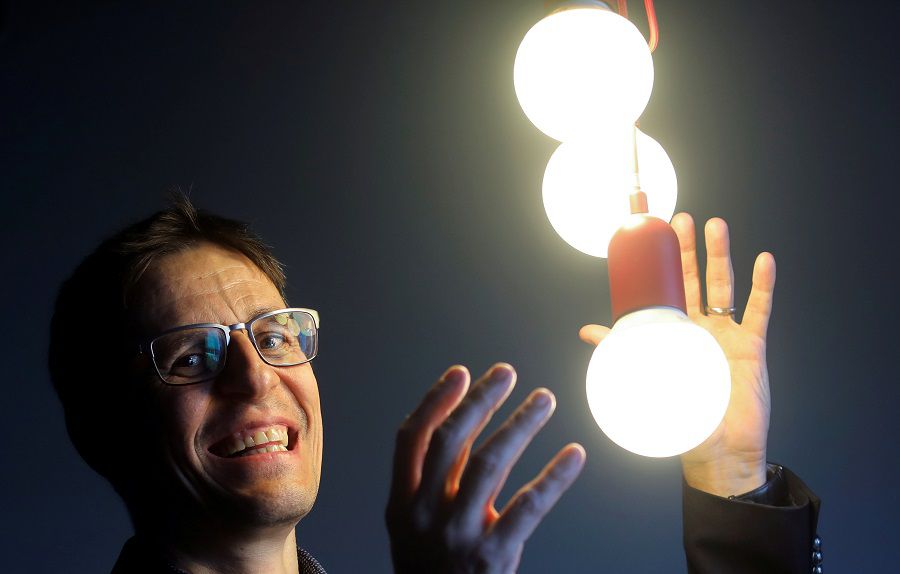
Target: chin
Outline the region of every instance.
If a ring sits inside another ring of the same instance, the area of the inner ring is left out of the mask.
[[[218,505],[212,514],[235,521],[243,526],[252,526],[261,527],[285,525],[294,526],[311,511],[315,498],[315,494],[306,492],[288,492],[278,496],[265,496],[250,498],[233,499],[227,503]]]

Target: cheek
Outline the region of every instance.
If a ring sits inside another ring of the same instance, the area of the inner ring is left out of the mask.
[[[177,395],[162,395],[158,406],[161,417],[161,425],[163,444],[170,457],[180,464],[197,459],[196,442],[203,418],[203,414],[206,410],[208,402],[203,394],[185,389],[177,389],[181,392]]]
[[[322,440],[323,431],[320,398],[316,379],[311,368],[307,365],[301,366],[302,370],[291,377],[285,377],[284,382],[297,406],[305,415],[308,439],[311,439],[318,456],[321,456]]]
[[[317,426],[321,426],[321,409],[320,398],[318,390],[317,381],[311,369],[304,369],[299,376],[287,381],[288,386],[302,409],[305,411],[311,423]]]

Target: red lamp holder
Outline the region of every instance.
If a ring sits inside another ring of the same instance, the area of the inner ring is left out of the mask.
[[[608,266],[613,323],[627,313],[650,307],[665,306],[677,308],[686,313],[686,303],[678,238],[671,226],[663,220],[644,213],[631,214],[629,221],[616,232],[610,242],[608,252]]]

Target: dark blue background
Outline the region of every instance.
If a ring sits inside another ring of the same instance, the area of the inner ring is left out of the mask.
[[[555,143],[535,129],[521,112],[512,89],[512,64],[520,39],[544,13],[540,0],[424,2],[41,2],[4,3],[0,55],[3,339],[2,352],[3,514],[0,544],[8,572],[96,572],[108,570],[131,529],[127,516],[111,489],[81,462],[69,443],[44,364],[48,321],[57,285],[103,236],[163,206],[163,190],[178,183],[203,207],[250,221],[287,264],[292,302],[319,309],[323,319],[321,358],[315,359],[327,428],[322,490],[314,510],[299,526],[299,540],[334,573],[390,570],[383,516],[394,428],[446,366],[458,361],[479,372],[499,359],[513,363],[520,373],[516,401],[537,385],[548,385],[558,396],[558,412],[512,474],[504,497],[533,475],[561,444],[576,439],[587,447],[588,464],[581,478],[533,536],[525,551],[521,572],[683,572],[681,538],[679,461],[638,458],[611,444],[595,426],[584,401],[583,380],[591,349],[576,339],[581,323],[609,321],[606,263],[574,251],[555,234],[543,212],[539,182]],[[791,466],[824,499],[820,527],[829,572],[883,572],[896,566],[898,494],[897,291],[898,48],[893,36],[900,14],[897,3],[658,1],[661,44],[655,55],[656,82],[641,128],[668,149],[680,183],[678,206],[701,221],[718,214],[731,223],[738,304],[746,300],[754,255],[770,249],[778,261],[778,284],[768,352],[773,400],[769,458]],[[84,325],[84,336],[97,338],[97,353],[72,368],[102,369],[106,326]],[[645,29],[640,3],[631,2],[634,21]]]

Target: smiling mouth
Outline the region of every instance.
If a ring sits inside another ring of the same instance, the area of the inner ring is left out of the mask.
[[[269,453],[288,452],[293,447],[291,433],[285,425],[273,425],[268,427],[238,432],[218,442],[208,450],[216,456],[227,458],[239,458]]]

